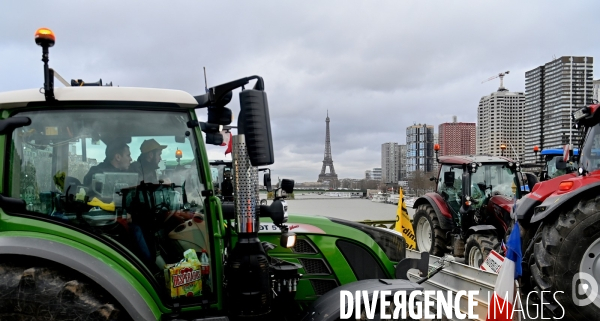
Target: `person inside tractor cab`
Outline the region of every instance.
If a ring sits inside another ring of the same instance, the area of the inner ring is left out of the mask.
[[[452,211],[458,215],[460,207],[462,196],[462,168],[453,168],[448,165],[444,165],[442,168],[441,173],[445,173],[440,176],[438,183],[438,191],[447,202]],[[447,175],[449,180],[451,175],[454,177],[453,182],[445,181],[445,177]],[[454,173],[452,175],[446,174],[450,172]]]
[[[233,192],[232,175],[230,170],[225,170],[223,176],[223,181],[221,185],[221,194],[223,197],[225,201],[233,201]]]
[[[471,175],[470,196],[472,200],[472,207],[476,208],[480,208],[484,204],[485,200],[486,194],[485,192],[487,188],[485,179],[484,169],[482,168]]]
[[[124,172],[128,171],[132,160],[130,150],[127,144],[123,143],[113,143],[107,145],[105,152],[106,157],[104,161],[96,166],[92,166],[84,177],[83,182],[84,186],[91,186],[94,174],[101,174],[107,172]]]
[[[130,167],[132,172],[137,172],[141,181],[148,183],[159,183],[156,171],[159,167],[159,164],[162,159],[161,156],[163,148],[164,149],[168,147],[165,145],[160,145],[155,139],[148,139],[143,142],[140,147],[141,153],[136,162],[132,163]]]

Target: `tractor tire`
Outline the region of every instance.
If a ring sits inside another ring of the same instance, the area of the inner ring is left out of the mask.
[[[413,227],[415,235],[415,242],[419,251],[426,251],[435,256],[443,256],[447,249],[446,233],[441,227],[435,211],[430,204],[420,204],[418,207],[413,218]]]
[[[485,259],[489,254],[493,250],[499,253],[501,245],[499,240],[497,236],[489,234],[473,234],[468,237],[466,244],[465,253],[465,264],[477,268],[479,268]]]
[[[60,266],[46,265],[44,261],[40,260],[35,263],[20,264],[10,263],[0,263],[0,320],[49,320],[56,321],[79,320],[131,320],[127,314],[114,299],[98,286],[89,282],[86,277],[75,271]]]
[[[563,320],[595,320],[600,314],[600,308],[593,303],[582,306],[576,305],[572,299],[581,297],[572,291],[575,287],[572,282],[576,273],[586,272],[592,275],[597,281],[600,277],[590,264],[598,264],[600,260],[600,196],[587,194],[583,196],[577,204],[570,209],[561,213],[542,225],[534,239],[533,250],[530,268],[531,282],[538,298],[549,304],[544,304],[546,310],[545,316],[549,316],[548,309],[557,319],[564,315]],[[545,293],[540,291],[551,291]]]

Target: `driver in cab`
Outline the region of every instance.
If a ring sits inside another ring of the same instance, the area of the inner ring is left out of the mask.
[[[127,144],[123,143],[115,143],[113,144],[108,144],[105,151],[106,158],[103,162],[90,168],[88,172],[84,177],[83,182],[84,186],[91,186],[93,177],[96,174],[101,174],[107,172],[128,172],[132,160],[130,150]]]
[[[159,168],[159,164],[162,159],[161,156],[163,148],[164,149],[168,147],[165,145],[160,145],[155,139],[148,139],[143,142],[140,147],[141,153],[136,162],[131,164],[130,169],[133,172],[137,172],[142,182],[142,180],[146,183],[152,183],[156,184],[159,183],[156,170]]]

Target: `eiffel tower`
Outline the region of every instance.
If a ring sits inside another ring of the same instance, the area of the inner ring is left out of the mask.
[[[325,152],[322,169],[317,182],[327,182],[325,181],[333,182],[335,187],[337,185],[338,178],[334,169],[331,151],[330,135],[330,131],[329,126],[330,119],[327,111],[326,126]],[[326,169],[329,165],[330,172],[326,174]]]

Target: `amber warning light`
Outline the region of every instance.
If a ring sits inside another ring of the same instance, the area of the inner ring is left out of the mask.
[[[175,153],[176,154],[176,158],[178,159],[182,158],[182,151],[178,149],[177,149]]]
[[[434,144],[434,149],[435,151],[439,151],[440,149],[440,145],[438,144]]]
[[[36,44],[43,46],[46,45],[49,47],[53,46],[55,42],[55,36],[52,30],[51,30],[47,28],[39,28],[35,33],[35,40]]]

